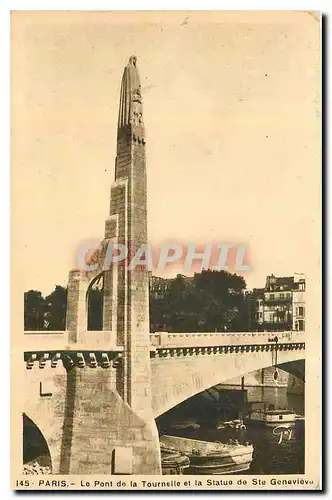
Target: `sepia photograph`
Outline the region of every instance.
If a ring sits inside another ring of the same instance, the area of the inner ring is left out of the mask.
[[[23,490],[315,490],[321,489],[321,183],[321,14],[308,11],[95,11],[15,11],[11,13],[11,152],[12,356],[11,459],[12,489]]]

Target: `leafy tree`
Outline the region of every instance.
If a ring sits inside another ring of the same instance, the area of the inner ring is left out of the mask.
[[[45,325],[48,330],[56,331],[60,331],[65,330],[66,326],[66,319],[67,297],[67,288],[61,287],[63,286],[56,285],[54,291],[49,295],[45,299],[46,310],[45,315]]]
[[[26,331],[43,330],[44,328],[45,302],[43,297],[40,291],[34,290],[30,290],[24,294],[24,328]]]
[[[161,330],[180,332],[207,332],[242,331],[247,329],[247,316],[243,292],[247,285],[242,277],[223,271],[208,271],[195,274],[193,279],[179,275],[173,280],[169,281],[169,286],[165,287],[164,293],[157,296],[150,294],[150,323],[152,331]]]

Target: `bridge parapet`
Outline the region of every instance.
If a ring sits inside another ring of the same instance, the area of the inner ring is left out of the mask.
[[[171,348],[187,348],[241,346],[257,346],[278,344],[296,344],[305,342],[305,332],[287,331],[282,332],[253,332],[201,333],[173,333],[163,332],[155,333],[150,335],[150,351]],[[23,351],[29,352],[74,351],[82,350],[89,351],[122,351],[121,346],[116,346],[114,332],[110,331],[88,331],[86,335],[77,343],[69,343],[68,331],[52,331],[48,332],[42,331],[36,331],[34,332],[25,332],[23,343]]]
[[[23,338],[23,351],[32,351],[36,349],[39,351],[57,350],[61,350],[65,349],[68,344],[68,331],[25,331]]]
[[[216,333],[175,333],[161,332],[150,335],[150,341],[153,347],[157,348],[186,347],[204,347],[254,345],[261,345],[275,343],[303,343],[305,340],[305,332],[289,331],[281,332],[238,332]]]
[[[70,341],[68,331],[28,331],[24,332],[23,343],[23,349],[25,352],[38,350],[39,351],[65,350],[74,351],[81,349],[94,351],[95,350],[106,350],[119,349],[116,345],[116,337],[112,331],[104,330],[102,331],[87,331],[85,335],[77,342]]]

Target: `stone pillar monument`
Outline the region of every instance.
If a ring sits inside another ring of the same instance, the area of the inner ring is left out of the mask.
[[[83,270],[73,271],[69,274],[67,317],[68,340],[72,347],[84,350],[84,346],[89,346],[85,357],[95,356],[97,366],[73,366],[68,369],[67,397],[68,405],[64,431],[64,442],[61,472],[76,474],[116,473],[129,474],[161,474],[159,438],[152,411],[149,327],[149,293],[148,270],[144,265],[130,269],[129,262],[138,249],[147,244],[147,195],[145,143],[141,89],[136,59],[133,55],[124,70],[121,87],[117,135],[117,151],[115,165],[115,180],[111,186],[110,211],[105,224],[104,247],[109,242],[123,245],[128,251],[128,260],[108,266],[104,259],[102,269],[104,278],[103,331],[93,333],[90,338],[87,328],[87,290],[102,268],[92,272]],[[106,368],[102,361],[106,357],[112,359],[114,351],[121,352],[120,360]],[[100,352],[100,337],[102,342],[104,352]]]
[[[145,147],[145,137],[140,80],[136,63],[136,57],[132,56],[124,71],[121,88],[117,136],[117,153],[115,165],[115,181],[111,188],[110,217],[106,222],[105,237],[123,245],[129,250],[127,262],[118,264],[105,272],[104,297],[104,329],[116,331],[116,344],[124,346],[123,369],[123,398],[133,409],[142,414],[151,406],[150,383],[149,332],[149,292],[148,271],[145,266],[138,266],[133,269],[128,269],[128,263],[139,247],[147,244],[147,193]]]

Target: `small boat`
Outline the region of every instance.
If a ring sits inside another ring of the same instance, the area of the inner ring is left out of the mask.
[[[248,443],[241,445],[236,441],[232,441],[232,444],[226,443],[201,441],[199,440],[167,435],[164,435],[159,438],[162,446],[173,450],[177,450],[187,456],[190,461],[190,466],[185,470],[184,474],[196,474],[215,475],[230,474],[244,471],[249,469],[253,458],[253,446]]]
[[[187,420],[185,421],[180,421],[170,424],[170,429],[178,430],[187,429],[196,429],[200,428],[200,426],[196,421],[192,420]]]
[[[216,428],[219,429],[224,429],[229,428],[237,430],[246,430],[246,426],[243,422],[243,420],[237,419],[236,420],[226,421],[218,421],[216,424]]]
[[[256,424],[260,424],[268,426],[282,425],[283,426],[291,426],[295,424],[296,416],[296,412],[291,409],[257,409],[251,411],[246,419],[248,423]]]

